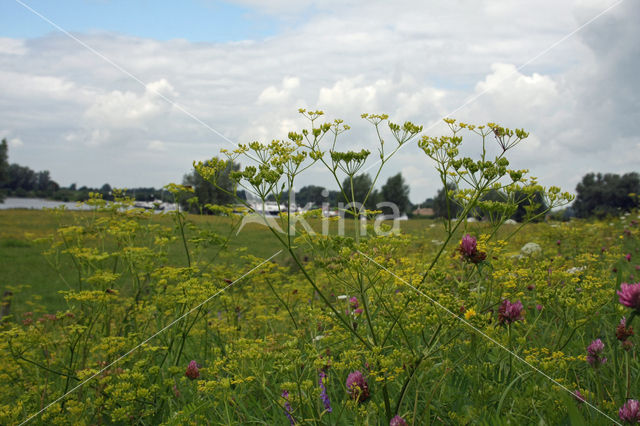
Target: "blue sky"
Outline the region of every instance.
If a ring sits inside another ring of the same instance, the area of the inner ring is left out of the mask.
[[[278,23],[273,18],[241,6],[218,1],[192,0],[174,1],[160,0],[68,0],[62,1],[40,0],[24,0],[23,2],[67,31],[78,33],[101,31],[119,33],[138,37],[165,40],[180,38],[195,42],[225,42],[268,37],[277,31]],[[14,38],[32,38],[44,36],[55,31],[53,27],[14,0],[1,0],[0,5],[0,36]]]

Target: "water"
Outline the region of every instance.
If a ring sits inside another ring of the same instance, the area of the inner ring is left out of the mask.
[[[86,205],[79,205],[74,202],[68,202],[58,201],[36,198],[20,198],[10,197],[5,199],[4,203],[0,203],[0,210],[17,209],[28,209],[41,210],[44,208],[55,208],[64,205],[69,210],[90,210],[94,208]],[[168,211],[175,210],[176,206],[168,203],[163,203],[164,211]]]

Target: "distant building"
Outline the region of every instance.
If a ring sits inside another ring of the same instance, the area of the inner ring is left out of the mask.
[[[434,217],[434,209],[432,208],[418,208],[413,211],[413,215],[416,216]]]

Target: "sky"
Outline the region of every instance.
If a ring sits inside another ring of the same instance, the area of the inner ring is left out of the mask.
[[[49,172],[60,185],[131,187],[158,187],[181,180],[192,169],[192,162],[210,158],[238,143],[286,138],[288,132],[306,126],[297,109],[322,109],[329,121],[339,117],[353,128],[339,139],[338,149],[377,149],[376,131],[359,117],[363,113],[387,113],[394,122],[410,121],[423,126],[423,135],[438,136],[448,133],[441,120],[446,116],[477,124],[492,122],[511,128],[524,128],[531,136],[514,150],[510,158],[513,168],[528,169],[544,186],[555,185],[572,192],[586,172],[625,173],[640,170],[640,3],[634,0],[516,1],[505,0],[381,1],[242,0],[223,2],[208,0],[181,1],[39,0],[0,0],[0,138],[8,139],[10,162]],[[401,171],[410,188],[410,199],[417,204],[434,195],[441,185],[431,161],[414,143],[402,148],[383,170],[380,182]],[[309,184],[338,188],[327,171],[314,166],[301,176],[296,189]],[[478,153],[478,141],[469,137],[464,154]]]

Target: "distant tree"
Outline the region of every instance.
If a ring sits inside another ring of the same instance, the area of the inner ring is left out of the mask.
[[[308,185],[301,188],[296,194],[295,201],[298,206],[304,206],[308,203],[310,203],[316,208],[320,208],[322,204],[328,201],[328,197],[323,196],[323,191],[327,191],[324,187],[312,185]]]
[[[9,174],[8,151],[8,145],[6,139],[3,139],[0,143],[0,203],[4,201],[5,195],[5,190],[9,180]]]
[[[381,196],[381,201],[391,202],[397,205],[401,213],[409,213],[411,205],[409,198],[409,187],[405,182],[400,172],[388,179],[386,183],[382,187],[380,192]],[[389,208],[384,208],[384,213],[387,214],[391,213]]]
[[[372,181],[370,176],[366,173],[364,174],[356,175],[353,179],[353,193],[355,196],[355,202],[362,203],[372,187]],[[344,196],[341,196],[338,201],[346,204],[354,200],[352,193],[351,182],[347,176],[342,183],[343,189],[345,194],[348,198],[348,200],[344,200]],[[365,209],[374,210],[379,198],[379,194],[376,190],[372,190],[368,197],[365,204]]]
[[[183,177],[183,185],[190,186],[194,189],[195,195],[197,198],[197,203],[190,203],[186,200],[181,200],[181,204],[184,209],[193,213],[209,213],[204,208],[206,204],[219,205],[223,205],[232,204],[235,200],[234,196],[226,193],[204,179],[195,170]],[[230,177],[231,171],[238,170],[240,166],[234,163],[229,163],[227,167],[221,173],[217,180],[217,185],[229,192],[234,192],[234,183]]]
[[[453,200],[452,197],[447,198],[447,192],[457,190],[456,185],[452,183],[448,183],[446,187],[441,188],[434,199],[433,207],[434,211],[434,215],[437,217],[452,218],[456,218],[462,211],[462,207]]]
[[[593,215],[600,217],[617,214],[621,211],[628,211],[639,206],[638,201],[638,194],[640,194],[640,177],[638,173],[632,172],[620,176],[616,174],[599,174],[590,173],[584,176],[581,182],[577,185],[576,190],[577,195],[573,206],[576,216],[585,218]]]
[[[11,164],[9,167],[9,181],[7,186],[10,191],[14,191],[18,194],[33,191],[37,188],[38,179],[36,173],[28,167],[24,167],[17,164]]]
[[[103,196],[104,199],[111,199],[111,194],[112,190],[111,186],[107,183],[105,183],[100,189],[99,191]]]

